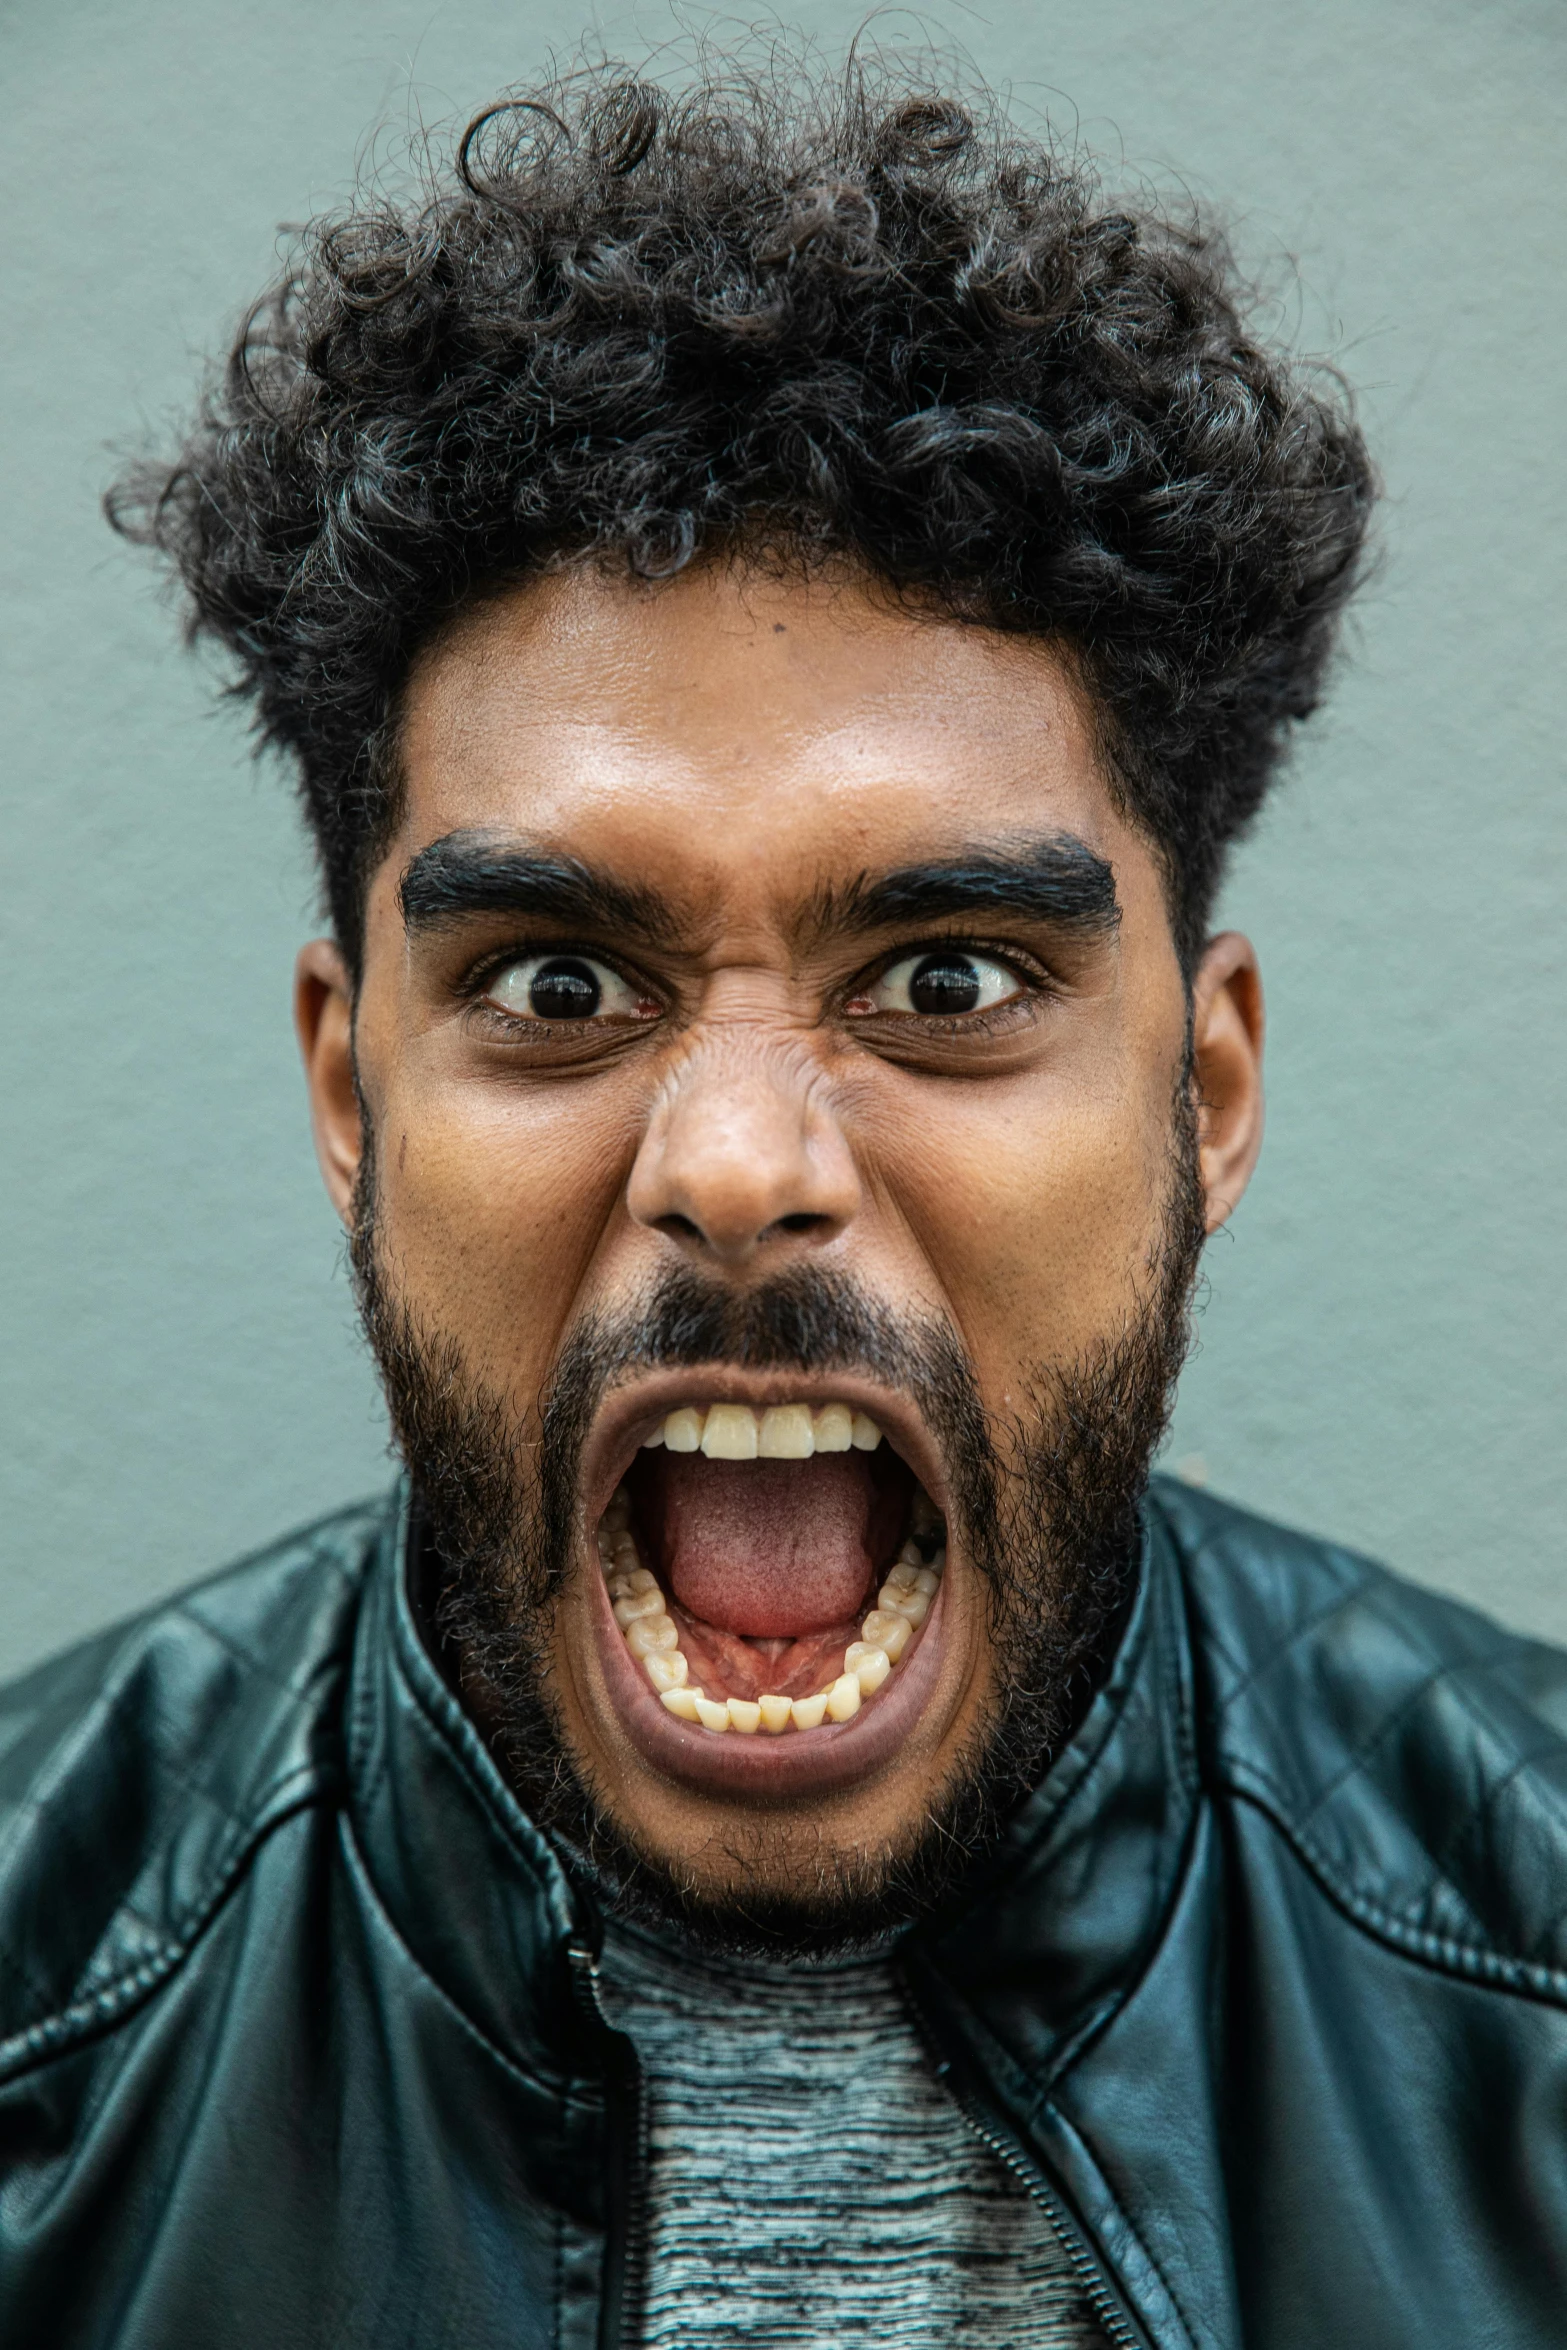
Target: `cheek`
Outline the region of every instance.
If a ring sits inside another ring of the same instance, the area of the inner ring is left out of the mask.
[[[1160,1230],[1167,1177],[1168,1128],[1142,1087],[1113,1085],[1064,1098],[1039,1086],[974,1089],[951,1104],[948,1116],[922,1121],[919,1143],[892,1189],[977,1361],[997,1371],[1035,1357],[1071,1357],[1117,1326],[1143,1286],[1149,1251]]]
[[[629,1156],[623,1125],[587,1088],[562,1085],[526,1096],[476,1083],[450,1083],[429,1088],[396,1087],[382,1110],[378,1173],[383,1249],[397,1267],[401,1286],[439,1326],[460,1333],[465,1351],[504,1385],[553,1354],[625,1180]]]

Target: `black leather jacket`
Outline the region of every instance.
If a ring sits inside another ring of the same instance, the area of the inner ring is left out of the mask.
[[[343,1515],[35,1673],[0,1697],[0,2335],[11,2350],[592,2350],[635,2339],[642,2158],[636,2066],[595,2009],[592,1919],[515,1803],[421,1645],[402,1586],[403,1517],[395,1504]],[[1567,2343],[1567,1660],[1344,1554],[1156,1482],[1141,1592],[1110,1681],[959,1918],[902,1945],[905,1985],[956,2095],[1062,2231],[1113,2339],[1173,2350],[1542,2350]]]

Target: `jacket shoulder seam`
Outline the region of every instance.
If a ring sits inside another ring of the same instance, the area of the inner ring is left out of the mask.
[[[1482,1677],[1521,1644],[1497,1625],[1465,1655],[1446,1654],[1425,1623],[1394,1603],[1400,1584],[1384,1567],[1336,1545],[1312,1541],[1308,1545],[1333,1571],[1334,1591],[1246,1661],[1233,1685],[1211,1693],[1217,1729],[1209,1750],[1215,1790],[1228,1789],[1265,1813],[1344,1913],[1406,1955],[1432,1965],[1554,2001],[1567,2000],[1567,1967],[1525,1956],[1494,1936],[1452,1873],[1452,1845],[1468,1823],[1535,1764],[1544,1750],[1514,1735],[1506,1770],[1486,1787],[1480,1803],[1463,1808],[1437,1846],[1419,1839],[1434,1881],[1448,1887],[1475,1930],[1437,1933],[1353,1881],[1313,1832],[1310,1822],[1329,1807],[1341,1787],[1370,1764],[1379,1746],[1440,1686],[1480,1731],[1505,1738],[1510,1734],[1486,1703]],[[1302,1804],[1291,1797],[1265,1759],[1243,1751],[1225,1728],[1259,1680],[1353,1605],[1363,1608],[1399,1637],[1424,1669],[1415,1686],[1362,1744],[1347,1752],[1338,1770]],[[1567,1824],[1559,1791],[1536,1784],[1528,1799],[1559,1838]],[[1206,1529],[1195,1542],[1175,1540],[1188,1576],[1209,1547]],[[1202,1610],[1193,1625],[1194,1645],[1223,1647],[1211,1618]],[[1551,1932],[1567,1914],[1567,1903],[1528,1939],[1535,1948],[1549,1948]],[[1233,1670],[1243,1662],[1232,1650],[1227,1657]],[[1549,1741],[1552,1752],[1562,1747],[1558,1734]]]
[[[268,1791],[260,1812],[215,1872],[204,1897],[158,1948],[86,1999],[75,2000],[0,2040],[0,2081],[9,2081],[85,2039],[119,2025],[184,1962],[216,1918],[262,1845],[288,1820],[317,1803],[337,1799],[336,1777],[312,1762],[295,1766]]]
[[[1225,1776],[1230,1792],[1266,1816],[1329,1896],[1350,1920],[1404,1955],[1441,1970],[1567,2007],[1567,1971],[1520,1958],[1483,1942],[1470,1942],[1421,1927],[1345,1880],[1321,1846],[1290,1815],[1266,1776],[1233,1759]]]

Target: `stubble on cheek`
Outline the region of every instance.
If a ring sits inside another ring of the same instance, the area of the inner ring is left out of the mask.
[[[575,1125],[556,1116],[541,1135],[502,1104],[479,1117],[465,1088],[443,1116],[431,1116],[397,1171],[373,1172],[377,1246],[411,1315],[430,1328],[460,1334],[467,1373],[507,1400],[519,1426],[536,1419],[538,1404],[616,1211],[624,1171],[617,1165],[618,1134],[605,1135],[601,1118]]]

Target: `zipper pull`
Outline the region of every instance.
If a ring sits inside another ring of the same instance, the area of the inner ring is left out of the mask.
[[[567,1946],[567,1958],[574,1998],[579,2009],[588,2020],[601,2031],[609,2029],[599,1994],[599,1962],[597,1952],[574,1936]]]

